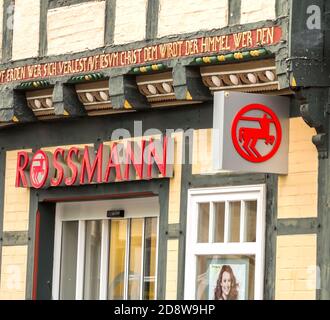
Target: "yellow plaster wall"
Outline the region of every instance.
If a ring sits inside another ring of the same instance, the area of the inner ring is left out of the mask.
[[[172,136],[175,140],[175,144],[174,167],[174,177],[170,179],[169,192],[169,201],[168,224],[175,224],[180,222],[180,215],[181,193],[181,189],[182,167],[182,153],[183,133],[176,133]]]
[[[280,300],[314,300],[316,297],[316,264],[317,236],[315,235],[293,235],[289,236],[277,236],[276,271],[275,299]]]
[[[5,185],[4,214],[3,229],[5,231],[24,231],[28,230],[29,211],[30,191],[29,189],[15,187],[16,171],[17,158],[17,154],[19,150],[11,151],[6,153],[6,162]]]
[[[174,168],[174,177],[170,180],[169,191],[169,201],[168,224],[175,224],[180,222],[181,189],[182,167],[183,153],[182,155],[183,143],[183,133],[175,133],[173,136],[175,140]],[[178,266],[179,244],[179,240],[168,240],[167,256],[166,279],[166,291],[165,296],[167,300],[173,300],[177,299]]]
[[[18,150],[6,152],[5,189],[3,231],[28,231],[30,193],[29,189],[19,188],[15,187],[17,157]],[[0,283],[0,300],[10,300],[25,299],[26,267],[27,269],[27,246],[18,246],[14,247],[2,247]]]
[[[25,299],[26,280],[27,260],[27,246],[18,246],[14,247],[2,247],[1,271],[0,294],[0,300],[21,300]]]
[[[296,218],[317,217],[317,208],[318,158],[317,151],[312,142],[312,137],[316,134],[315,130],[311,128],[300,118],[292,118],[290,122],[289,163],[289,171],[288,176],[279,176],[278,195],[278,218]]]
[[[166,300],[173,300],[177,299],[177,292],[178,270],[178,256],[179,244],[179,240],[169,240],[168,242],[167,255],[166,276],[166,294],[165,296]]]
[[[213,167],[212,143],[212,129],[202,129],[200,130],[194,130],[193,141],[193,149],[192,170],[192,174],[196,175],[199,174],[207,174],[214,173]]]

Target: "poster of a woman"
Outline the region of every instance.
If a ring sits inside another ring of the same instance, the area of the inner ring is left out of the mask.
[[[214,295],[214,300],[237,300],[238,298],[238,284],[232,269],[229,265],[224,265],[221,269],[217,282]]]
[[[209,266],[209,280],[208,295],[210,300],[244,300],[248,299],[248,263],[243,260],[233,261],[220,260],[216,261],[213,260]]]

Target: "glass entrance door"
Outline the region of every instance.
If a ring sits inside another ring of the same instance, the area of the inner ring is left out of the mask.
[[[155,299],[156,265],[157,226],[157,218],[147,218],[141,219],[117,220],[111,221],[110,230],[109,277],[108,298],[114,300],[126,300]]]
[[[89,202],[84,205],[80,203],[59,204],[57,209],[54,258],[53,299],[73,300],[78,299],[95,300],[99,299],[122,300],[156,299],[157,277],[158,216],[159,209],[157,198],[147,198],[143,202],[139,199],[133,199],[122,201],[116,201]],[[124,218],[114,219],[102,219],[101,211],[105,217],[107,210],[103,211],[108,204],[117,209],[126,207]],[[93,214],[88,213],[94,207]]]

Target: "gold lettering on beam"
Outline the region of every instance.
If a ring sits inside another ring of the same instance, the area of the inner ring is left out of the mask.
[[[174,41],[140,48],[123,51],[105,53],[97,55],[62,61],[50,62],[0,70],[0,83],[19,81],[25,81],[43,78],[66,75],[72,75],[80,73],[94,72],[115,67],[133,66],[153,63],[158,61],[172,59],[180,57],[193,56],[203,54],[219,54],[227,52],[233,52],[242,49],[248,48],[250,49],[273,45],[279,43],[282,37],[282,29],[278,26],[272,26],[230,34],[202,37],[194,39]]]

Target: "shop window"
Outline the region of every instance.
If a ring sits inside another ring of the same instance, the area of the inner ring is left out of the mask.
[[[246,187],[222,188],[190,190],[188,199],[187,236],[185,283],[185,299],[213,300],[250,300],[263,298],[264,266],[265,210],[265,186],[250,186]]]
[[[56,222],[53,281],[53,299],[72,300],[76,299],[95,300],[101,299],[118,300],[156,300],[157,276],[158,217],[158,209],[156,204],[153,209],[149,202],[144,214],[141,200],[137,200],[135,214],[133,200],[127,200],[129,210],[125,212],[125,218],[101,219],[102,212],[106,212],[106,202],[93,202],[98,212],[90,214],[93,205],[89,203],[81,204],[76,203],[68,204],[61,204],[57,212]],[[156,202],[151,199],[151,204]],[[142,207],[138,208],[139,202]]]

